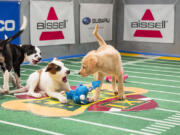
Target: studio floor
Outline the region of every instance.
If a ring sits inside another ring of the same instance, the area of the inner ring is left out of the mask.
[[[62,105],[53,100],[47,100],[43,102],[47,108],[43,108],[37,109],[36,106],[41,106],[39,99],[35,106],[32,106],[37,99],[27,99],[17,98],[19,95],[0,95],[0,135],[43,135],[47,134],[58,135],[132,135],[155,135],[159,134],[164,135],[180,135],[180,59],[173,57],[167,57],[143,55],[126,53],[121,53],[122,57],[124,72],[130,77],[125,81],[124,85],[127,89],[126,93],[130,99],[133,95],[140,96],[142,100],[128,100],[123,104],[119,103],[115,104],[111,103],[111,108],[105,111],[101,110],[88,110],[88,108],[94,104],[89,105],[77,106],[80,108],[74,108],[73,104],[68,106]],[[89,84],[93,81],[93,76],[82,78],[78,74],[81,64],[82,57],[70,58],[62,60],[71,71],[71,73],[68,78],[69,82],[71,86],[76,86],[80,83]],[[24,85],[30,73],[42,68],[48,64],[47,60],[35,66],[29,65],[21,65],[21,75],[22,85]],[[59,114],[66,114],[66,110],[68,110],[67,114],[73,110],[77,110],[79,111],[70,116],[63,117],[49,114],[48,107],[55,108],[60,108],[60,110],[53,109],[55,110],[53,112],[65,110],[64,112],[60,112]],[[16,106],[19,101],[26,103],[26,110]],[[105,82],[105,85],[109,86],[109,83]],[[6,103],[10,103],[8,108]],[[1,78],[1,87],[2,85],[2,76]],[[103,101],[107,99],[99,99]],[[131,90],[138,90],[132,92]],[[31,110],[27,109],[31,108]]]

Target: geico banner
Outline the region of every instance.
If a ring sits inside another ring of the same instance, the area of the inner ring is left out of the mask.
[[[0,1],[0,11],[1,9],[0,16],[0,39],[5,39],[5,34],[8,37],[10,37],[17,33],[19,31],[20,25],[20,2],[18,1]],[[20,43],[20,37],[18,37],[12,41],[11,42],[11,43],[19,45]]]
[[[124,40],[134,41],[153,42],[169,43],[173,43],[174,41],[174,5],[168,5],[170,4],[166,5],[125,5],[124,10]]]
[[[93,34],[93,30],[94,30],[96,24],[100,25],[99,26],[99,31],[100,35],[105,39],[103,40],[112,40],[112,23],[113,5],[111,4],[80,4],[80,39],[81,43],[85,43],[92,42],[96,41],[96,40]]]
[[[67,44],[71,44],[75,43],[74,21],[73,3],[71,2],[50,1],[34,1],[32,0],[30,6],[30,10],[31,38],[31,43],[35,45],[41,46],[46,45],[52,45]]]

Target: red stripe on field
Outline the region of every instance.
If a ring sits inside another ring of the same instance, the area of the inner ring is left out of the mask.
[[[49,31],[47,32],[42,32],[42,33],[39,40],[41,41],[46,40],[53,40],[64,39],[64,35],[63,35],[62,31]]]
[[[162,38],[162,35],[160,31],[158,30],[136,30],[134,34],[134,37],[145,37],[158,38]]]

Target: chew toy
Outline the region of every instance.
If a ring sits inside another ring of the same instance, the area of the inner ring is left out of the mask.
[[[89,103],[88,100],[87,96],[89,92],[96,88],[100,86],[100,82],[99,80],[97,81],[92,82],[92,86],[88,88],[89,87],[82,85],[84,84],[79,84],[75,90],[71,90],[68,92],[66,92],[67,99],[72,99],[75,103],[80,104],[85,104]]]
[[[124,70],[122,71],[123,75],[123,81],[125,82],[126,79],[128,79],[128,75],[126,74],[124,74]],[[111,76],[106,76],[105,80],[107,81],[105,82],[111,82],[112,81]]]

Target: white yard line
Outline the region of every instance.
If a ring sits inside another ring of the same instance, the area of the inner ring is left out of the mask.
[[[150,126],[152,126],[152,127],[165,129],[170,129],[170,127],[161,126],[159,125],[154,124]]]
[[[180,121],[180,118],[179,118],[172,116],[173,117],[168,117],[169,119],[178,120]]]
[[[154,100],[158,100],[168,102],[177,103],[175,104],[180,103],[180,101],[172,100],[163,99],[151,97],[148,97],[154,99]]]
[[[126,72],[127,71],[131,72],[129,71],[133,72],[137,72],[135,71],[130,71],[136,69],[137,69],[137,70],[150,72],[152,74],[151,72],[154,71],[155,72],[163,72],[161,73],[160,74],[161,76],[161,74],[164,75],[162,73],[167,73],[167,75],[173,73],[172,70],[165,70],[157,69],[145,68],[138,65],[134,65],[137,67],[130,66],[128,67],[124,67],[124,69],[129,69],[124,71]],[[180,73],[180,71],[178,72],[179,71],[175,71],[175,73]],[[142,72],[142,73],[146,74],[143,72]],[[158,73],[154,73],[156,74]],[[141,72],[140,71],[140,73],[141,73]],[[158,75],[159,75],[159,74],[158,74]]]
[[[175,120],[167,118],[168,119],[163,119],[168,122],[173,122],[179,124],[180,124],[180,121]]]
[[[144,61],[145,64],[150,65],[165,66],[168,66],[174,68],[172,67],[180,68],[180,65],[176,65],[166,64],[155,63],[151,62],[153,63],[149,63],[146,61]]]
[[[167,109],[163,108],[156,108],[156,110],[159,110],[169,112],[176,113],[180,113],[180,111]]]
[[[155,83],[157,84],[153,83],[148,83],[144,82],[132,81],[127,81],[130,83],[140,84],[147,85],[155,85],[164,87],[175,88],[180,88],[179,86],[176,86],[166,85]]]
[[[180,95],[180,93],[170,92],[163,91],[155,90],[148,89],[148,91],[153,92],[161,93],[168,94],[176,95]]]
[[[152,60],[154,61],[148,61],[148,63],[155,63],[159,64],[163,64],[167,65],[165,64],[170,65],[168,64],[172,65],[170,64],[179,65],[180,64],[179,61],[172,61],[174,60],[168,61],[169,62],[159,59],[155,60],[157,61]]]
[[[171,116],[175,118],[180,118],[180,116],[176,115]]]
[[[150,127],[145,127],[148,129],[161,131],[165,132],[167,130],[156,128],[152,127],[148,126]]]
[[[173,115],[172,116],[162,120],[153,119],[144,117],[136,116],[134,116],[126,114],[117,113],[109,112],[104,112],[107,113],[115,115],[122,116],[130,118],[144,120],[154,122],[156,123],[151,124],[146,127],[141,129],[141,131],[146,131],[144,132],[152,133],[161,134],[162,132],[166,132],[166,131],[171,129],[172,128],[176,126],[179,126],[180,125],[179,121],[173,120],[171,118]],[[162,109],[163,111],[165,110],[167,111],[166,109]],[[173,111],[171,110],[172,111],[169,110],[167,110],[171,112]],[[172,112],[177,112],[178,111],[174,111]]]
[[[157,134],[161,134],[161,132],[156,131],[149,129],[140,129],[143,131],[153,133]]]
[[[88,121],[82,120],[71,118],[62,118],[64,119],[78,122],[87,124],[101,127],[114,129],[119,130],[126,132],[134,133],[144,135],[154,135],[149,133],[133,130],[124,128],[122,128],[118,127],[104,124],[92,122]]]
[[[175,61],[175,60],[163,60],[163,59],[159,59],[157,58],[157,61],[152,60],[152,61],[148,61],[148,62],[155,62],[155,63],[170,63],[170,64],[180,64],[179,61]],[[133,58],[131,57],[130,59],[129,57],[124,57],[123,60],[132,60]],[[144,58],[149,58],[149,57],[144,57]],[[135,57],[134,59],[136,59]],[[151,56],[150,57],[151,58]],[[141,56],[141,55],[140,55]],[[161,57],[161,56],[160,56]],[[141,58],[142,58],[142,57]]]
[[[157,72],[166,72],[167,74],[163,74],[163,73],[154,73],[156,76],[167,76],[167,77],[180,78],[180,76],[174,76],[174,75],[171,75],[171,73],[173,73],[172,71],[169,71],[169,72],[168,71],[162,71],[162,70],[150,70],[150,69],[145,69],[143,68],[143,69],[137,68],[138,70],[147,70],[148,72],[151,72],[151,71],[157,71]],[[145,74],[146,75],[147,74],[147,75],[152,75],[152,73],[146,73],[146,72],[137,72],[137,71],[125,70],[125,72],[127,72],[127,73],[130,72],[130,73],[136,73],[136,74]],[[175,72],[175,73],[178,73],[178,72]],[[132,69],[134,69],[133,67]],[[129,67],[128,67],[129,68]],[[180,72],[179,73],[180,73]]]
[[[148,77],[134,76],[132,75],[129,77],[133,78],[139,78],[151,80],[157,80],[171,82],[175,82],[180,83],[180,81],[170,79],[166,79],[154,78]],[[135,80],[136,80],[137,79],[135,79]]]
[[[168,122],[166,121],[153,119],[144,117],[136,116],[125,114],[119,113],[109,112],[105,112],[103,113],[111,114],[115,115],[122,116],[135,119],[139,119],[147,121],[155,122],[167,124],[172,125],[176,125],[180,126],[180,123],[170,122]]]
[[[34,128],[34,127],[27,126],[20,124],[9,122],[1,120],[0,119],[0,123],[13,126],[23,128],[30,130],[32,130],[44,133],[54,135],[64,135],[64,134],[50,131],[38,128]]]
[[[172,128],[173,127],[175,127],[175,125],[171,125],[162,123],[158,123],[158,122],[154,124],[159,125]]]
[[[130,65],[143,62],[148,61],[156,60],[159,56],[155,57],[157,56],[154,57],[153,55],[152,57],[150,57],[146,59],[142,59],[133,61],[130,61],[122,64],[124,65],[122,66],[126,65]]]
[[[151,69],[155,68],[163,70],[168,70],[172,71],[175,70],[176,72],[180,72],[180,69],[178,69],[174,67],[175,68],[170,67],[160,66],[156,66],[150,65],[152,66],[148,65],[140,64],[138,65],[132,65],[130,66],[135,67],[148,68],[148,69],[151,68]],[[125,65],[127,64],[123,64],[123,66]]]

